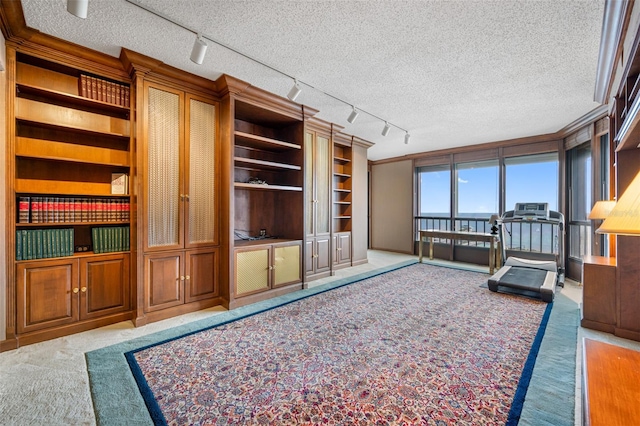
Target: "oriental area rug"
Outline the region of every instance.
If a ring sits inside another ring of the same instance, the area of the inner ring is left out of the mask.
[[[486,274],[422,264],[414,264],[244,315],[229,318],[214,326],[138,347],[124,354],[154,424],[228,425],[232,424],[403,425],[425,424],[444,425],[492,425],[517,424],[536,356],[553,304],[507,294],[492,293],[478,286],[488,278]]]

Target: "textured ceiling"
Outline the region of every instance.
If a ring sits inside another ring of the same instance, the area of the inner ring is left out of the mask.
[[[230,47],[321,90],[305,86],[296,101],[320,110],[318,117],[346,127],[344,131],[375,143],[368,156],[374,160],[414,153],[556,132],[598,106],[593,100],[604,0],[394,1],[327,1],[135,0]],[[22,0],[27,25],[43,32],[118,57],[121,46],[148,55],[180,69],[214,80],[223,72],[285,97],[292,85],[291,79],[211,42],[202,66],[188,60],[195,35],[124,0],[90,0],[87,20],[80,19],[66,12],[66,0]],[[410,132],[411,144],[404,145],[404,132],[393,126],[387,137],[380,136],[384,122],[362,113],[353,125],[345,121],[352,108],[321,93],[328,93]]]

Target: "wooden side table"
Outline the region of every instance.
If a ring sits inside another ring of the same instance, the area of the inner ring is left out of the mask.
[[[591,426],[627,426],[640,424],[640,359],[640,352],[610,344],[585,338],[583,342],[583,424]]]
[[[581,326],[609,333],[614,333],[617,325],[617,309],[616,305],[617,301],[616,286],[616,258],[597,256],[585,256],[583,259],[582,274],[583,294]]]

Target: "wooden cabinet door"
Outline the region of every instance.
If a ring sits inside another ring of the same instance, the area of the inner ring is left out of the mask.
[[[88,319],[130,310],[130,296],[129,253],[104,256],[84,258],[80,259],[80,319]]]
[[[267,247],[259,247],[261,248],[241,249],[236,249],[235,254],[235,274],[236,280],[234,288],[235,296],[243,296],[268,290],[271,286],[270,280],[271,276],[271,270],[270,266],[271,256],[271,248]]]
[[[145,235],[145,251],[166,250],[184,247],[183,222],[183,209],[185,198],[183,177],[184,163],[183,155],[184,145],[184,92],[145,82],[145,104],[143,110],[143,120],[146,130],[146,137],[143,147],[143,170],[140,171],[144,181],[143,223]]]
[[[305,151],[305,231],[307,247],[305,251],[305,274],[309,276],[330,270],[332,260],[330,250],[331,213],[332,165],[332,146],[329,135],[315,131],[306,131],[304,145]],[[313,240],[313,254],[309,256],[308,243]]]
[[[302,247],[300,242],[273,245],[273,258],[272,263],[273,269],[273,287],[296,283],[302,281],[301,268],[301,249]]]
[[[329,235],[324,237],[318,237],[315,239],[316,257],[316,267],[315,272],[318,273],[327,271],[330,269],[332,258],[330,249],[331,245]]]
[[[326,235],[330,233],[330,224],[331,220],[330,215],[331,208],[332,170],[332,160],[330,140],[328,136],[317,134],[315,144],[315,160],[314,169],[316,202],[315,231],[316,236]]]
[[[337,252],[337,264],[351,263],[351,233],[340,233],[336,235],[337,243],[336,254]]]
[[[184,282],[185,278],[182,274],[183,269],[182,265],[184,252],[172,252],[170,253],[161,253],[145,255],[145,277],[144,281],[145,291],[145,310],[148,312],[160,310],[179,305],[184,303]]]
[[[18,264],[16,276],[17,286],[17,333],[22,333],[54,327],[72,323],[78,321],[78,259],[61,259],[63,260],[42,261]]]
[[[217,150],[217,138],[216,129],[217,105],[211,101],[186,94],[186,116],[185,175],[185,204],[186,208],[185,237],[185,248],[208,245],[218,245],[218,214],[220,210],[217,206],[219,201],[218,187],[219,165]]]
[[[304,266],[306,276],[313,274],[315,269],[315,240],[316,239],[312,238],[305,241],[304,259]]]
[[[190,250],[185,253],[185,262],[186,266],[185,277],[185,303],[216,297],[218,294],[218,249],[201,249],[199,250]]]

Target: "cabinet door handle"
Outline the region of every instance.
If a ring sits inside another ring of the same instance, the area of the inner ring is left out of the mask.
[[[189,194],[187,194],[183,197],[185,197],[186,201],[189,201]]]
[[[181,281],[184,281],[185,279],[184,275],[183,277],[182,275],[180,278]]]
[[[341,251],[343,249],[341,248],[337,248],[338,251]]]
[[[276,269],[276,265],[274,265],[270,268],[273,269],[275,270]]]
[[[273,266],[269,266],[268,269],[271,270],[273,269]]]
[[[180,194],[180,198],[182,202],[183,200],[184,202],[185,196],[184,194]]]
[[[73,290],[72,290],[74,294],[76,294],[80,291],[79,290],[78,288],[73,288]]]
[[[188,275],[187,274],[185,278],[187,279],[185,280],[190,280],[190,276]]]
[[[82,287],[81,290],[82,293],[86,293],[87,289],[87,287]]]

